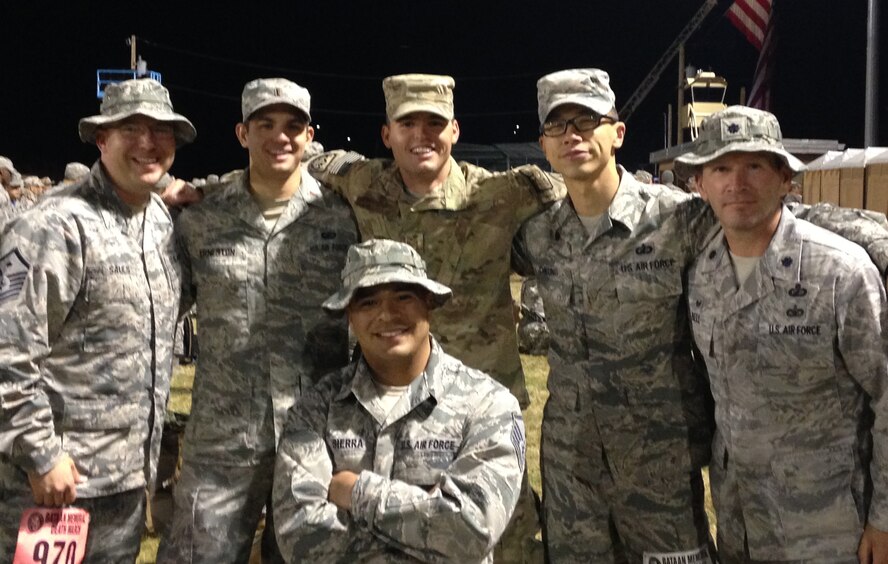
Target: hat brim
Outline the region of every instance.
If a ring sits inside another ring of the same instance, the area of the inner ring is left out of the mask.
[[[447,120],[455,119],[453,113],[443,112],[440,106],[428,102],[420,101],[411,101],[400,105],[397,112],[389,117],[390,120],[397,120],[407,115],[415,113],[424,112],[430,113],[441,117]]]
[[[174,133],[178,146],[193,142],[196,136],[196,129],[190,121],[180,114],[163,112],[157,112],[149,110],[139,110],[141,111],[123,112],[111,115],[99,115],[82,118],[79,123],[78,127],[80,139],[86,143],[94,143],[96,130],[100,127],[110,125],[135,115],[142,115],[166,123],[172,123],[175,129]]]
[[[357,290],[384,284],[399,283],[417,285],[428,291],[432,301],[431,305],[433,309],[444,305],[452,295],[451,288],[427,278],[415,276],[406,273],[401,269],[381,269],[376,272],[368,274],[362,277],[359,284],[351,287],[344,287],[327,299],[322,305],[325,310],[336,313],[343,311],[349,304]]]
[[[558,97],[549,104],[545,109],[544,113],[540,113],[539,117],[541,126],[545,122],[550,114],[559,107],[570,104],[575,104],[589,109],[599,115],[607,115],[614,107],[606,103],[599,103],[597,101],[590,101],[590,96],[587,94],[571,94],[562,97]]]
[[[805,164],[786,150],[766,145],[754,141],[726,145],[714,152],[703,155],[692,152],[687,153],[676,158],[675,163],[676,170],[683,178],[693,175],[696,169],[728,153],[735,152],[744,152],[749,153],[764,152],[775,154],[781,158],[790,170],[796,173],[806,170]]]

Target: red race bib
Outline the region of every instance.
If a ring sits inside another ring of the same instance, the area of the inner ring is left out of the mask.
[[[36,508],[25,509],[21,519],[16,549],[13,564],[82,564],[85,554],[89,522],[89,515],[86,510],[74,507],[58,508]]]

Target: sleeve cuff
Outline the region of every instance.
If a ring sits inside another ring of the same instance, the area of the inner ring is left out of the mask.
[[[363,524],[369,524],[373,522],[378,495],[385,481],[382,477],[370,471],[364,470],[360,474],[353,488],[351,497],[352,505],[350,513],[354,519]]]

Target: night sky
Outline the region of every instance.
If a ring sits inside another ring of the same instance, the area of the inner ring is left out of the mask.
[[[316,138],[328,148],[350,148],[374,157],[387,155],[378,137],[385,110],[380,80],[387,75],[411,72],[450,74],[456,78],[455,105],[464,143],[537,141],[535,81],[543,74],[566,68],[595,66],[609,71],[620,108],[703,0],[560,0],[556,2],[411,2],[400,0],[353,2],[330,0],[314,3],[70,2],[61,7],[47,2],[5,2],[0,40],[0,68],[3,82],[0,154],[10,157],[20,171],[59,178],[67,161],[77,160],[91,165],[98,155],[95,147],[80,143],[75,129],[79,118],[99,112],[95,92],[96,68],[129,68],[128,35],[136,34],[138,50],[150,69],[161,72],[176,110],[190,118],[199,132],[195,143],[179,150],[172,174],[188,178],[245,167],[247,155],[234,138],[234,127],[240,116],[239,96],[245,82],[257,77],[284,76],[310,89]],[[779,23],[774,108],[787,137],[836,139],[850,146],[862,146],[867,4],[865,0],[776,0]],[[723,15],[731,1],[724,0],[687,44],[687,64],[721,73],[729,82],[727,102],[738,103],[740,86],[750,87],[757,53]],[[674,61],[628,123],[627,141],[617,160],[631,169],[645,165],[650,152],[662,148],[666,105],[674,102],[678,63]],[[888,144],[888,34],[881,38],[880,144]],[[883,7],[882,28],[888,27],[888,14]]]

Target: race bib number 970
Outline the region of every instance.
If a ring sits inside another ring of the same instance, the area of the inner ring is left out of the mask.
[[[86,510],[72,507],[62,508],[38,508],[25,509],[21,519],[16,549],[13,564],[81,564],[84,558],[88,533],[89,515]]]

